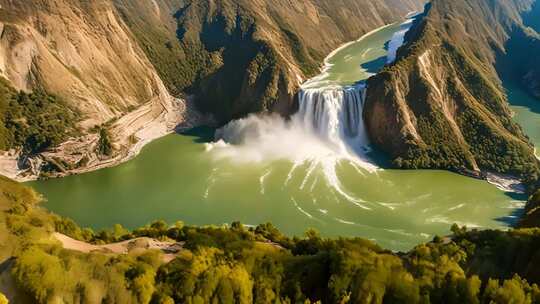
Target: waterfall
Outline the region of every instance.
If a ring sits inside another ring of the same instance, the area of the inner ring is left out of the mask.
[[[253,114],[241,119],[233,121],[216,131],[215,142],[206,144],[207,150],[219,165],[224,158],[228,163],[236,163],[242,166],[254,164],[253,169],[261,168],[259,179],[261,195],[277,190],[266,187],[280,177],[284,179],[279,191],[296,188],[290,194],[298,195],[300,190],[305,199],[313,198],[313,204],[320,198],[312,196],[316,187],[324,187],[330,191],[323,191],[326,200],[345,201],[365,210],[372,210],[378,203],[367,201],[348,189],[343,179],[353,172],[365,177],[377,175],[378,167],[368,159],[369,143],[363,119],[363,111],[367,89],[364,81],[371,75],[362,69],[362,63],[377,62],[384,50],[388,53],[387,64],[395,60],[397,49],[403,44],[405,33],[413,22],[407,21],[399,26],[390,38],[387,31],[372,31],[355,42],[347,44],[333,52],[325,60],[325,67],[321,74],[303,83],[298,94],[298,111],[287,120],[276,114]],[[303,209],[296,197],[290,196],[291,201],[298,210],[311,219],[315,220],[314,216]],[[291,162],[289,172],[283,172],[283,165]],[[372,35],[383,35],[374,37],[373,41],[364,39]],[[354,49],[346,50],[349,45],[354,45]],[[387,208],[394,208],[389,205],[379,204]],[[342,222],[350,225],[354,222]],[[352,68],[357,64],[358,70]],[[326,216],[328,211],[321,212]],[[270,177],[272,182],[266,183]],[[361,81],[351,85],[355,81]]]
[[[327,143],[335,147],[336,152],[341,153],[353,153],[359,156],[364,156],[368,149],[368,139],[363,120],[363,109],[366,93],[366,86],[363,83],[352,86],[342,87],[329,87],[304,89],[299,92],[299,109],[292,119]]]
[[[317,88],[304,88],[299,93],[299,110],[288,121],[277,115],[251,115],[246,118],[231,122],[216,132],[216,142],[207,145],[207,150],[214,150],[216,156],[242,162],[257,162],[287,159],[296,164],[310,163],[325,164],[327,168],[334,168],[342,160],[347,160],[356,165],[369,171],[376,171],[376,166],[369,162],[366,155],[369,150],[368,145],[368,139],[363,120],[363,109],[366,93],[366,86],[362,83],[347,87],[336,86]]]

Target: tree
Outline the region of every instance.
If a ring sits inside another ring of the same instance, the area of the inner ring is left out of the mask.
[[[113,152],[112,145],[109,132],[106,128],[102,127],[99,131],[99,136],[100,136],[97,149],[99,154],[107,156],[111,156]]]
[[[4,294],[0,293],[0,304],[8,304],[9,302],[7,298]]]

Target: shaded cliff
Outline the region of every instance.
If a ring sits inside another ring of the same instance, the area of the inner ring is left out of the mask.
[[[497,57],[506,54],[507,43],[518,34],[529,31],[522,24],[521,15],[531,9],[532,1],[464,1],[434,0],[427,8],[424,17],[419,19],[407,35],[407,44],[399,50],[397,62],[368,81],[368,94],[364,114],[372,142],[390,155],[397,167],[406,168],[433,168],[448,169],[480,175],[480,171],[492,171],[516,175],[528,181],[537,180],[539,168],[532,145],[520,127],[512,120],[505,93],[496,70]]]
[[[524,228],[540,227],[540,188],[530,196],[525,209],[525,213],[520,221],[518,226]]]
[[[532,28],[526,28],[514,27],[513,31],[509,33],[510,39],[506,42],[505,49],[505,53],[500,54],[497,60],[497,66],[500,76],[521,85],[523,89],[533,96],[540,100],[540,56],[536,56],[540,53],[540,35]],[[540,19],[540,12],[533,11],[539,19]]]

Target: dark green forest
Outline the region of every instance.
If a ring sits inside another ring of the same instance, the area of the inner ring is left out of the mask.
[[[25,153],[38,153],[62,143],[68,137],[76,132],[76,123],[78,116],[74,111],[70,110],[64,102],[58,97],[39,90],[29,93],[22,91],[18,91],[12,88],[5,79],[0,77],[0,150],[5,150],[22,147]]]

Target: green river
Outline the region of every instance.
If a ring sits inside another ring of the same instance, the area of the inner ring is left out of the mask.
[[[231,146],[223,143],[213,144],[214,130],[207,128],[199,128],[184,134],[169,135],[146,146],[137,158],[116,167],[76,176],[29,183],[48,198],[47,208],[61,215],[72,218],[81,225],[99,229],[110,227],[117,222],[131,229],[161,218],[171,223],[177,220],[196,225],[220,225],[237,221],[250,225],[271,222],[285,233],[291,235],[300,235],[309,228],[315,228],[326,236],[357,236],[370,239],[387,248],[395,250],[407,250],[416,244],[430,240],[435,234],[446,235],[452,223],[481,228],[504,228],[513,223],[524,204],[522,196],[502,191],[486,182],[443,171],[428,171],[372,170],[355,162],[335,156],[316,140],[291,131],[289,127],[284,126],[282,131],[271,132],[254,144]],[[387,49],[394,47],[389,42],[396,32],[404,30],[408,25],[397,24],[385,27],[335,52],[328,60],[328,69],[313,81],[308,82],[307,87],[350,84],[368,77],[386,63]],[[539,105],[513,86],[509,94],[515,106],[516,118],[524,127],[535,143],[540,142],[540,124]],[[281,124],[269,121],[271,127]]]

